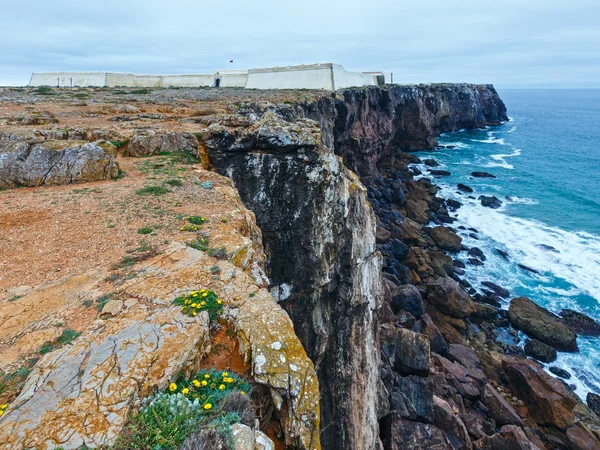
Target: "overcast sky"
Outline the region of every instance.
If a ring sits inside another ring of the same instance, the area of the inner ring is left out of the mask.
[[[453,82],[489,82],[501,87],[600,87],[600,0],[381,0],[377,1],[337,0],[170,0],[106,0],[94,2],[84,0],[26,1],[2,0],[0,11],[0,85],[26,85],[33,71],[114,71],[140,73],[188,73],[209,72],[223,68],[247,68],[319,62],[339,62],[348,70],[392,70],[395,81],[401,83],[440,81]]]

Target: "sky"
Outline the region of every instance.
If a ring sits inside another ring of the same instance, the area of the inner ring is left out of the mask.
[[[404,0],[251,0],[178,0],[28,1],[0,0],[0,85],[26,85],[33,71],[110,71],[140,73],[209,73],[219,69],[241,69],[322,62],[340,63],[348,70],[366,71],[391,70],[397,83],[444,82],[494,83],[499,88],[523,88],[600,87],[600,0],[421,0],[408,2]]]

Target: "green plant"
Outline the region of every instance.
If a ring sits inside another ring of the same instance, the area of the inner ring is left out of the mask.
[[[88,98],[89,96],[88,94],[82,93],[78,93],[71,95],[76,98]]]
[[[178,187],[183,186],[183,181],[178,179],[169,179],[171,180],[167,180],[165,183],[173,187]]]
[[[199,216],[188,216],[187,219],[191,224],[198,225],[202,225],[207,220],[203,217]]]
[[[111,140],[110,142],[118,149],[119,149],[127,145],[129,141],[130,140]]]
[[[143,235],[150,234],[155,230],[151,227],[149,226],[145,226],[139,229],[138,229],[137,233]]]
[[[143,188],[136,191],[136,194],[142,196],[149,196],[151,195],[156,196],[160,196],[170,192],[169,190],[164,187],[160,186],[147,186]]]
[[[217,266],[211,266],[213,267],[209,267],[211,268],[209,269],[211,273],[216,274],[221,272],[221,269]]]
[[[41,354],[45,354],[61,347],[68,344],[82,334],[70,329],[65,329],[61,335],[56,339],[52,341],[44,343],[40,348],[39,353]]]
[[[208,250],[209,246],[209,242],[208,238],[204,237],[199,237],[201,238],[198,238],[194,241],[188,243],[187,245],[190,247],[200,251],[204,251]]]
[[[110,293],[108,294],[103,295],[97,299],[96,300],[96,307],[98,311],[101,311],[108,302],[113,299],[114,295],[115,294]]]
[[[13,296],[7,301],[11,302],[15,301],[23,297],[22,295],[16,295],[14,296]]]
[[[217,294],[213,291],[204,289],[199,291],[193,291],[187,295],[178,296],[173,302],[176,305],[181,306],[182,313],[194,317],[201,311],[208,311],[209,315],[211,321],[216,321],[219,315],[221,315],[223,311],[223,307],[222,300],[218,298]]]
[[[117,450],[146,449],[177,450],[189,436],[200,429],[216,432],[231,445],[231,425],[243,420],[242,416],[247,417],[247,410],[251,408],[250,393],[250,385],[237,374],[212,370],[203,370],[191,378],[187,379],[181,376],[164,391],[143,400],[138,414],[132,418],[112,449]]]
[[[228,254],[225,248],[223,247],[219,247],[221,248],[209,248],[205,251],[208,255],[217,259],[222,259],[220,260],[228,259]]]

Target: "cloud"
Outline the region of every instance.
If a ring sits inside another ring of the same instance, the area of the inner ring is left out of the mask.
[[[314,0],[294,1],[266,0],[218,2],[183,0],[169,2],[152,0],[88,2],[65,0],[46,2],[33,0],[4,5],[0,21],[0,84],[26,84],[32,71],[87,70],[105,70],[141,73],[177,73],[210,71],[231,67],[229,60],[234,59],[234,67],[243,68],[331,61],[342,64],[349,70],[393,70],[397,82],[457,81],[472,82],[492,82],[499,86],[580,87],[600,87],[600,2],[585,0],[575,2],[462,0],[448,1],[422,0],[418,2],[346,0]]]

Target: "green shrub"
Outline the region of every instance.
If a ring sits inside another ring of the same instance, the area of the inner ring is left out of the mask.
[[[188,216],[187,219],[191,224],[198,225],[202,225],[207,220],[203,217],[199,216]]]
[[[147,186],[143,188],[136,191],[136,194],[142,196],[149,196],[151,195],[156,196],[160,196],[170,192],[169,190],[162,186]]]
[[[145,226],[137,230],[138,234],[146,235],[147,234],[151,234],[154,230],[152,227],[148,226]]]
[[[195,317],[199,311],[208,311],[209,315],[211,321],[217,321],[218,316],[222,314],[223,310],[222,300],[220,300],[215,292],[211,290],[203,290],[197,291],[192,291],[190,294],[177,297],[173,302],[176,305],[181,306],[181,310],[184,314]]]
[[[200,237],[194,241],[188,243],[187,245],[190,247],[200,251],[204,251],[208,250],[209,246],[209,242],[208,238],[204,237]]]
[[[39,353],[41,354],[45,354],[61,347],[68,344],[81,335],[81,333],[70,329],[65,329],[61,335],[56,339],[52,341],[44,343],[40,348]]]
[[[174,187],[178,187],[183,186],[183,181],[178,179],[171,179],[164,182],[167,184]]]

